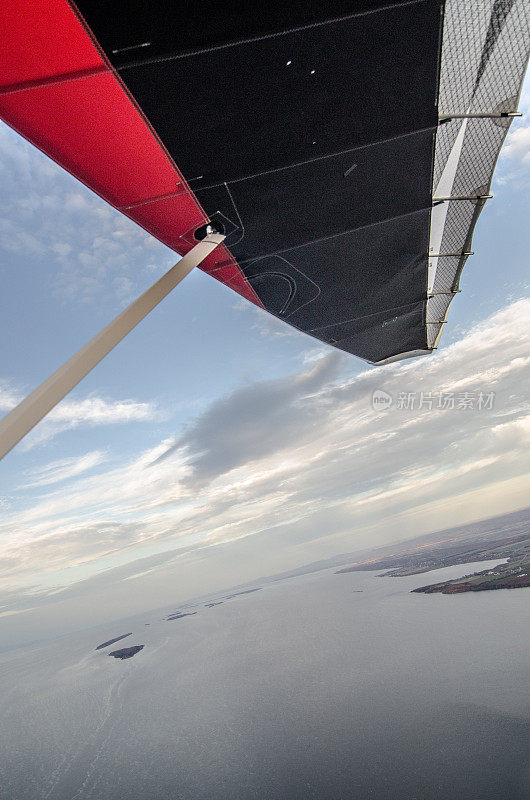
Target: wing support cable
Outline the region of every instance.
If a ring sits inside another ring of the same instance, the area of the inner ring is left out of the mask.
[[[0,420],[0,460],[45,416],[135,327],[197,266],[225,239],[224,235],[208,231],[206,237],[198,243],[178,262],[64,364],[18,405]]]

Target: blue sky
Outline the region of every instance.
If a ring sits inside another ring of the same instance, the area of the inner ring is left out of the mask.
[[[436,355],[375,370],[293,331],[196,269],[0,466],[0,570],[5,580],[0,602],[6,614],[49,604],[91,603],[95,595],[118,611],[134,601],[139,610],[337,553],[380,544],[527,505],[529,418],[528,414],[529,350],[530,88],[527,80],[520,106],[527,116],[513,124],[493,182],[494,195],[478,223],[473,250]],[[0,409],[2,413],[45,378],[173,263],[174,254],[111,208],[6,127],[0,126],[0,270],[2,283]],[[438,412],[392,408],[386,414],[372,410],[371,394],[378,387],[398,398],[399,392],[496,392],[493,409]]]

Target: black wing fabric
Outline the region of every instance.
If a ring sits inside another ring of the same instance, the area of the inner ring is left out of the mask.
[[[441,79],[444,99],[462,106],[440,111],[465,112],[471,102],[480,105],[481,86],[492,83],[492,71],[502,69],[498,58],[517,38],[513,25],[525,11],[521,0],[407,0],[400,2],[377,0],[271,3],[235,2],[190,4],[168,1],[80,0],[79,8],[105,53],[189,183],[208,217],[228,234],[226,243],[266,310],[313,336],[374,363],[432,350],[466,256],[456,257],[451,280],[430,281],[429,273],[445,262],[429,260],[435,155],[440,165],[453,147],[460,125],[450,122],[437,143]],[[478,214],[472,200],[471,212],[457,251],[465,252]],[[467,207],[449,211],[449,222]],[[445,300],[428,299],[435,289]],[[484,189],[484,180],[465,191]],[[522,65],[515,70],[520,84]],[[472,97],[464,98],[467,83]]]

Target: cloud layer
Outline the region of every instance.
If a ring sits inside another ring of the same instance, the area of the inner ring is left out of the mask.
[[[159,271],[161,261],[170,251],[131,221],[113,209],[63,170],[59,168],[0,121],[0,184],[2,188],[0,199],[0,247],[19,269],[21,255],[46,263],[54,284],[55,293],[66,300],[105,301],[111,298],[124,304],[137,294],[143,282],[152,281],[152,270]]]
[[[182,547],[188,552],[253,535],[265,555],[267,540],[281,548],[312,547],[331,553],[417,534],[521,507],[527,498],[530,443],[530,329],[530,300],[517,300],[468,332],[459,342],[432,356],[351,375],[351,360],[336,351],[306,365],[302,371],[284,378],[245,385],[216,400],[180,433],[112,469],[102,453],[90,452],[76,460],[50,464],[27,478],[46,492],[16,514],[5,511],[0,529],[3,544],[0,569],[8,586],[55,587],[83,579],[102,570],[131,562],[129,573],[138,571],[135,560],[167,551],[166,560]],[[387,392],[394,400],[388,409],[373,409],[372,398],[375,390]],[[439,400],[453,396],[454,407],[438,408]],[[414,397],[414,409],[403,401]],[[486,407],[478,408],[481,392]]]

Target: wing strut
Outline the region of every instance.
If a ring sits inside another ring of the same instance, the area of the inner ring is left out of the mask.
[[[207,236],[197,244],[176,264],[64,364],[0,421],[0,460],[92,370],[149,312],[153,310],[192,269],[200,264],[225,238],[223,234],[207,232]]]

